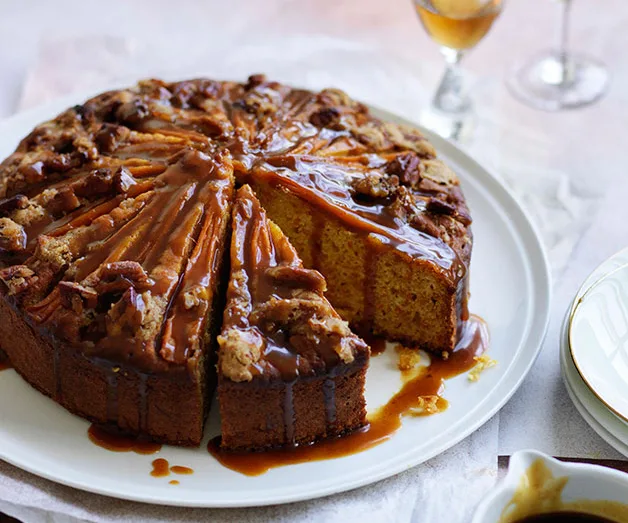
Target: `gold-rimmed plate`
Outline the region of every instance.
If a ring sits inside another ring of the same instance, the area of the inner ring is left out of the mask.
[[[570,355],[581,378],[594,395],[612,412],[623,421],[628,423],[628,250],[623,250],[602,264],[585,282],[578,293],[570,311],[568,321],[568,344]]]
[[[563,322],[560,339],[560,361],[563,380],[569,396],[577,410],[590,427],[605,441],[623,455],[628,456],[628,433],[627,426],[622,420],[609,410],[589,388],[582,379],[576,368],[570,353],[567,337],[570,315],[570,311],[568,311]]]

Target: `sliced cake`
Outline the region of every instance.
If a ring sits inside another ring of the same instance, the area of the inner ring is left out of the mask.
[[[336,436],[363,426],[365,422],[364,382],[369,356],[369,347],[352,332],[323,296],[327,284],[321,274],[314,270],[305,269],[297,253],[279,228],[269,220],[249,186],[239,188],[233,211],[231,249],[231,270],[223,326],[218,341],[218,396],[221,418],[222,448],[236,450],[258,449],[305,444],[324,438]]]
[[[245,268],[279,294],[254,296],[257,310],[239,316],[253,322],[255,328],[224,331],[220,376],[225,426],[224,445],[229,448],[257,448],[307,442],[353,429],[364,422],[362,391],[367,351],[322,297],[323,275],[328,289],[325,295],[340,316],[358,329],[440,353],[453,350],[467,316],[468,274],[472,243],[469,214],[456,175],[437,158],[433,148],[417,129],[378,119],[364,106],[335,88],[316,92],[292,88],[256,74],[243,83],[200,79],[169,83],[150,79],[130,88],[103,93],[37,126],[0,165],[0,349],[27,381],[71,411],[93,421],[164,442],[198,445],[216,378],[214,344],[223,317],[221,268],[228,245],[234,184],[249,184],[268,214],[289,240],[268,223],[251,234],[260,257]],[[260,208],[246,188],[239,210]],[[267,358],[259,340],[274,340]],[[234,326],[237,308],[226,315]],[[248,232],[243,221],[233,226]]]

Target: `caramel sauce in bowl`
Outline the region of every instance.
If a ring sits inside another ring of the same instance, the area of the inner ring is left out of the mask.
[[[531,523],[571,521],[594,522],[628,523],[628,474],[598,465],[575,463],[565,463],[535,451],[519,451],[511,457],[508,473],[504,479],[488,497],[482,500],[471,523]]]

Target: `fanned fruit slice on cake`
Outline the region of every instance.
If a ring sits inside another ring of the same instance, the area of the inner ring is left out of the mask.
[[[280,229],[270,221],[249,186],[239,188],[233,211],[231,255],[231,272],[222,332],[219,337],[218,394],[222,424],[222,447],[229,449],[258,449],[308,443],[319,439],[338,435],[363,426],[365,422],[364,382],[369,356],[369,347],[352,332],[323,296],[326,286],[324,278],[317,271],[305,269],[298,255]]]

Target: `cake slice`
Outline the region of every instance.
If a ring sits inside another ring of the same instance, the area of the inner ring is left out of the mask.
[[[339,314],[362,335],[373,334],[440,354],[454,351],[467,318],[468,274],[472,245],[471,218],[456,174],[439,159],[433,147],[416,128],[379,120],[363,105],[336,89],[328,89],[313,94],[294,89],[290,94],[278,91],[270,81],[256,88],[267,103],[257,105],[261,117],[274,114],[275,122],[260,132],[258,159],[245,169],[234,165],[237,182],[250,184],[268,215],[282,230],[299,254],[305,267],[317,270],[325,277],[329,289],[326,296]]]
[[[231,250],[231,271],[222,331],[218,339],[218,395],[222,424],[222,447],[231,450],[246,450],[307,444],[319,439],[336,436],[363,426],[365,422],[364,380],[369,358],[369,349],[365,342],[353,334],[323,295],[327,283],[318,271],[305,269],[296,252],[280,229],[268,219],[259,202],[247,184],[239,189],[233,210]]]
[[[307,267],[320,271],[329,285],[328,298],[340,315],[361,333],[368,332],[440,354],[454,350],[462,323],[467,317],[467,261],[471,243],[470,234],[456,214],[466,212],[461,206],[437,192],[449,188],[427,180],[431,173],[424,172],[422,183],[430,189],[413,189],[400,183],[398,175],[386,174],[385,167],[379,169],[353,162],[309,156],[274,156],[256,165],[246,177],[268,214],[288,237]]]

